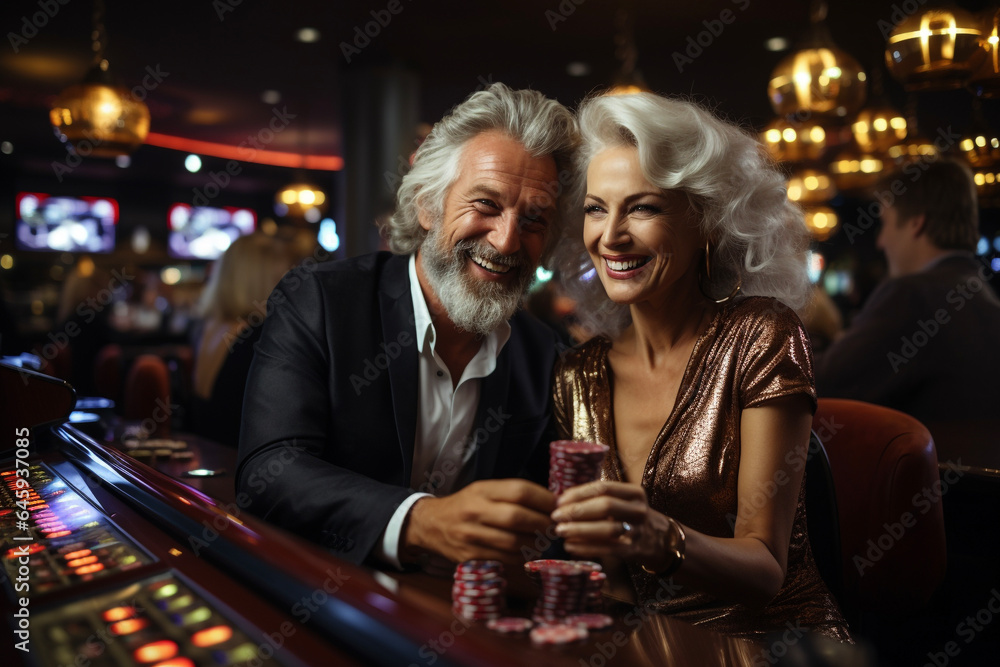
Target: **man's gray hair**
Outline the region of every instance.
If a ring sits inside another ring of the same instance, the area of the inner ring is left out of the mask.
[[[474,93],[437,123],[416,152],[412,168],[403,178],[396,197],[397,209],[381,229],[391,251],[398,254],[409,254],[416,251],[426,236],[426,230],[420,226],[419,215],[421,209],[435,221],[441,218],[448,190],[458,177],[462,152],[468,142],[483,132],[499,131],[522,144],[528,153],[537,158],[551,155],[555,160],[559,181],[551,184],[548,190],[557,199],[558,219],[551,221],[543,255],[544,262],[561,235],[564,221],[568,218],[574,154],[579,141],[576,121],[571,112],[558,102],[532,90],[513,90],[501,83],[494,83],[485,89]]]

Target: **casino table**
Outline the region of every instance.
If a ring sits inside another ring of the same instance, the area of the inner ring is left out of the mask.
[[[36,373],[0,364],[0,430],[0,549],[4,615],[9,629],[0,646],[0,665],[154,665],[161,667],[245,665],[538,665],[543,667],[625,665],[768,665],[812,643],[811,637],[776,638],[775,643],[758,644],[717,634],[631,605],[605,600],[615,625],[568,646],[536,646],[525,636],[500,635],[451,613],[450,581],[417,572],[384,572],[355,566],[246,513],[230,498],[218,498],[129,456],[67,420],[77,400],[70,385]],[[532,582],[511,576],[508,605],[515,614],[531,608]]]

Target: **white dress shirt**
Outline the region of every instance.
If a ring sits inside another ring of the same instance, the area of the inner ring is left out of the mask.
[[[483,340],[477,353],[467,365],[457,384],[453,384],[451,373],[436,351],[436,332],[416,273],[416,255],[410,255],[409,272],[418,356],[418,407],[410,487],[416,491],[402,502],[391,518],[376,549],[376,556],[399,568],[399,544],[402,528],[413,504],[422,497],[447,495],[462,488],[472,480],[475,449],[471,435],[480,397],[481,379],[495,371],[497,358],[510,336],[511,328],[506,322]]]

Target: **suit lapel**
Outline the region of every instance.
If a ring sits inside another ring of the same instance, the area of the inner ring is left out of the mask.
[[[403,484],[409,487],[411,479],[416,425],[418,370],[418,354],[408,268],[409,256],[392,256],[386,263],[379,287],[379,301],[385,349],[377,349],[376,353],[390,353],[399,345],[399,355],[390,360],[388,367],[393,409],[403,466]]]
[[[498,357],[495,371],[482,380],[479,403],[472,435],[474,443],[478,441],[478,433],[486,432],[486,439],[480,444],[475,457],[475,479],[488,479],[493,477],[504,429],[504,419],[493,416],[505,412],[508,406],[508,390],[510,378],[510,340]],[[486,426],[489,419],[489,428]]]

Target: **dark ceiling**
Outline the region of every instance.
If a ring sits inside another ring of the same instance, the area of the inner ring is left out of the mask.
[[[484,81],[503,81],[516,87],[534,87],[573,107],[589,91],[609,84],[617,67],[614,40],[616,10],[624,3],[599,0],[512,0],[504,2],[433,2],[429,0],[367,0],[359,3],[312,0],[212,0],[164,2],[107,1],[108,56],[113,72],[130,87],[140,83],[151,67],[164,79],[147,96],[154,133],[235,145],[268,123],[274,105],[261,100],[265,89],[281,93],[279,105],[298,115],[290,130],[275,138],[272,149],[339,157],[345,128],[341,123],[345,77],[390,64],[411,70],[419,79],[420,117],[432,122]],[[809,3],[799,0],[706,0],[699,2],[636,0],[633,6],[638,65],[653,90],[696,96],[738,121],[760,128],[773,116],[766,95],[767,76],[784,54],[766,51],[764,40],[780,35],[795,40],[808,24]],[[0,48],[0,141],[13,141],[15,153],[0,156],[2,172],[23,175],[50,173],[50,162],[66,155],[47,122],[47,109],[57,93],[81,78],[89,66],[92,0],[7,0],[0,11],[5,39]],[[899,0],[831,1],[827,22],[835,41],[870,70],[881,57],[884,40],[878,21],[889,21]],[[75,178],[155,178],[186,187],[202,176],[186,174],[181,166],[183,154],[146,145],[135,154],[131,170],[117,170],[106,161],[89,159]],[[968,122],[970,96],[964,92],[921,97],[921,113],[944,114],[959,127]],[[284,169],[248,170],[243,188],[270,187],[288,179]],[[679,71],[674,55],[710,28],[719,33],[700,36],[705,48]],[[344,50],[377,17],[383,20],[367,44],[345,57]],[[295,32],[304,26],[318,29],[321,40],[308,45],[294,40]],[[887,81],[887,92],[901,107],[905,98],[897,83]],[[570,77],[567,65],[582,62],[590,73]],[[986,2],[960,2],[966,9],[981,10]],[[45,7],[59,7],[52,17],[39,18]],[[718,21],[727,10],[735,19],[728,25]]]

